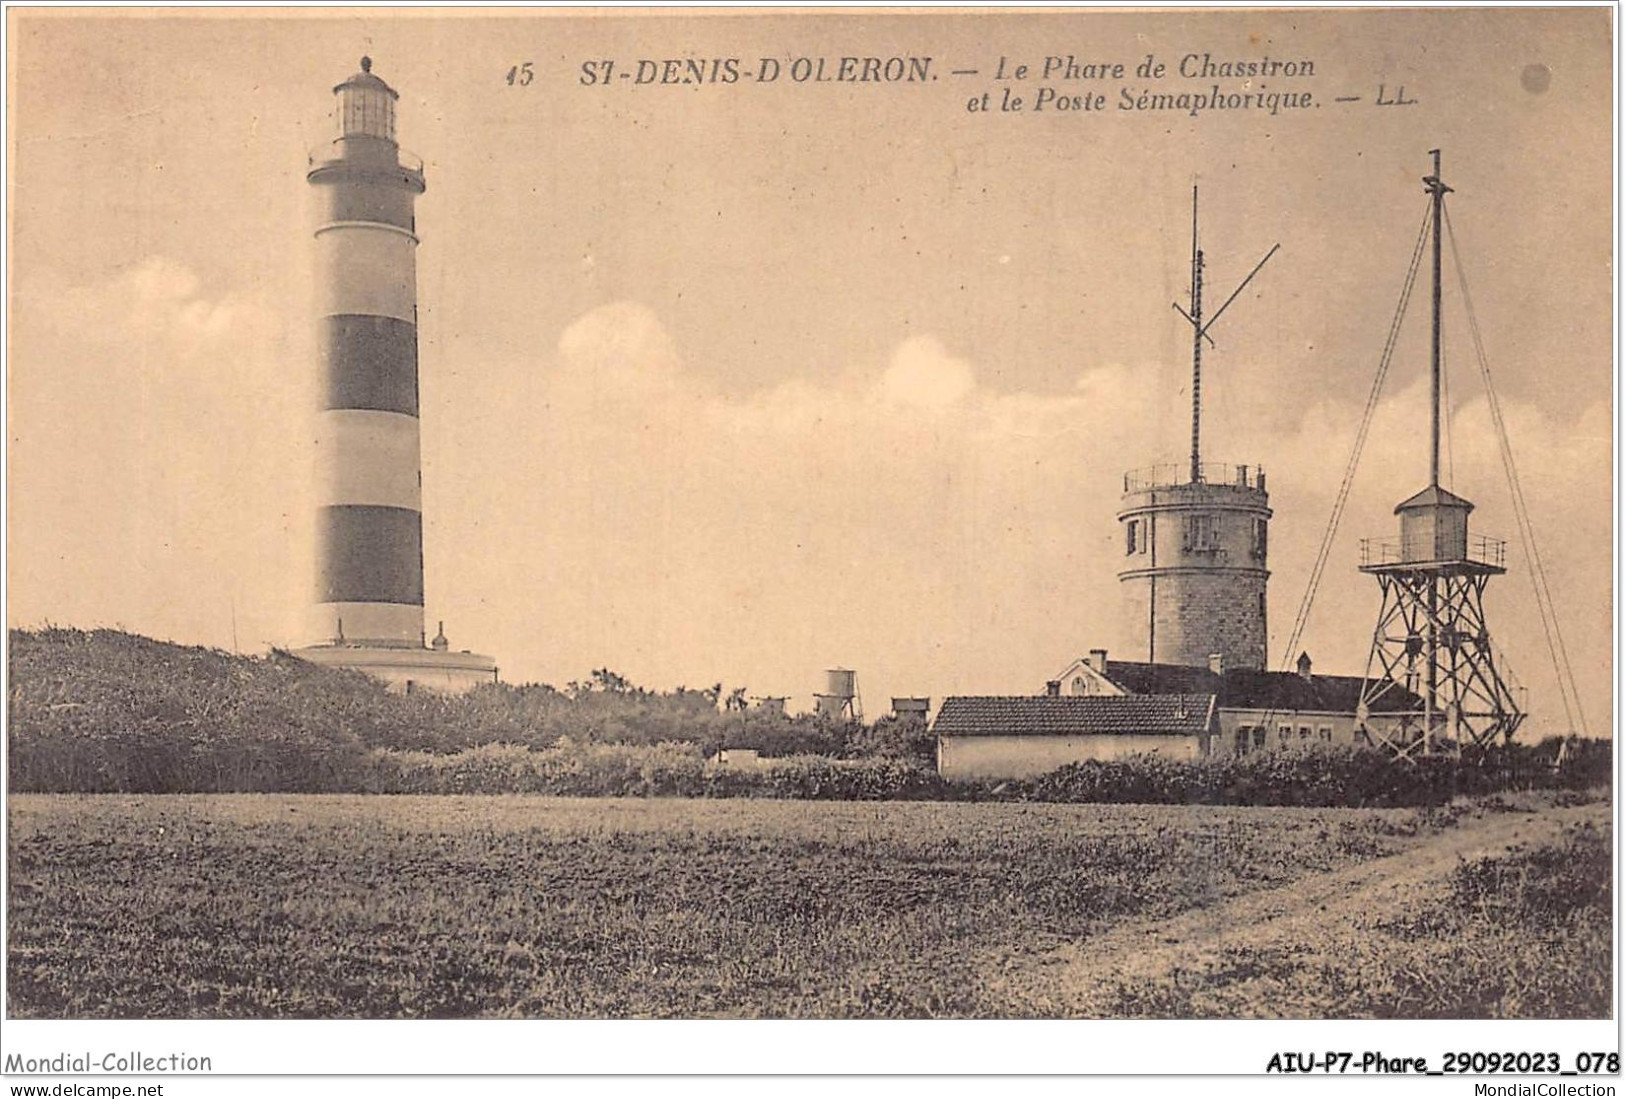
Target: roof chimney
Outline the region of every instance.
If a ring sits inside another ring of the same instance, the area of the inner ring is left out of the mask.
[[[1089,658],[1087,662],[1092,669],[1103,676],[1108,673],[1108,652],[1104,649],[1090,650]]]
[[[1224,659],[1222,653],[1211,653],[1208,657],[1208,665],[1211,672],[1217,675],[1224,675]]]
[[[1051,680],[1046,682],[1046,697],[1060,697],[1061,682],[1058,680]]]
[[[1312,662],[1308,653],[1305,651],[1301,653],[1296,665],[1298,675],[1305,680],[1312,680]]]

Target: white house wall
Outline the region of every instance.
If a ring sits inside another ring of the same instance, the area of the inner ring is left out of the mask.
[[[1132,755],[1158,753],[1177,759],[1197,759],[1203,754],[1200,736],[1099,734],[1076,736],[1033,735],[1025,736],[939,736],[938,741],[939,772],[948,779],[1000,779],[1034,777],[1071,763],[1093,760],[1110,760]]]
[[[1252,731],[1262,724],[1266,726],[1265,748],[1274,749],[1291,745],[1300,746],[1310,743],[1345,746],[1363,743],[1357,736],[1355,717],[1352,713],[1220,709],[1218,716],[1219,731],[1212,744],[1213,755],[1234,754],[1236,746],[1236,733],[1244,727]],[[1253,738],[1249,734],[1249,750],[1255,750]],[[1283,727],[1291,733],[1283,737]],[[1373,723],[1385,720],[1376,716]]]

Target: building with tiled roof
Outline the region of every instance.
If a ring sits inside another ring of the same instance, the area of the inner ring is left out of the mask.
[[[1167,694],[1157,695],[1085,696],[963,696],[947,698],[940,708],[935,728],[939,733],[955,735],[998,735],[1015,730],[1036,735],[1102,735],[1136,733],[1151,735],[1202,735],[1210,730],[1215,700],[1213,694]]]
[[[1155,752],[1189,760],[1207,754],[1216,725],[1216,697],[1211,693],[1190,693],[949,697],[943,701],[932,730],[937,734],[939,772],[949,778],[1014,778],[1042,774],[1072,762]]]
[[[1307,653],[1301,655],[1295,672],[1275,672],[1246,668],[1226,668],[1217,658],[1206,667],[1108,659],[1107,651],[1096,650],[1077,660],[1048,684],[1048,693],[1062,697],[1157,697],[1172,693],[1210,693],[1216,698],[1217,726],[1210,741],[1210,751],[1243,753],[1268,747],[1309,742],[1350,744],[1359,742],[1357,718],[1364,681],[1363,677],[1317,674]],[[1381,695],[1371,716],[1419,711],[1423,701],[1413,693],[1397,685]]]
[[[1363,678],[1315,674],[1309,655],[1301,655],[1296,672],[1272,672],[1249,668],[1226,669],[1217,657],[1209,667],[1110,660],[1104,650],[1095,650],[1049,681],[1043,695],[949,697],[943,701],[935,723],[939,772],[949,778],[1020,778],[1046,773],[1069,763],[1154,753],[1181,759],[1311,744],[1361,744],[1358,719]],[[1381,695],[1368,720],[1379,724],[1384,715],[1419,710],[1423,702],[1413,693],[1397,685]]]

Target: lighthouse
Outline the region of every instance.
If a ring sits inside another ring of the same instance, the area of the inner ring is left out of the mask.
[[[497,678],[490,657],[451,649],[442,625],[431,646],[425,632],[416,279],[416,200],[427,188],[421,160],[399,148],[396,136],[397,92],[372,71],[371,59],[362,57],[360,71],[335,87],[337,135],[311,155],[307,179],[316,194],[317,223],[314,229],[318,392],[315,432],[315,577],[309,645],[298,654],[316,663],[366,671],[399,690],[462,691]]]

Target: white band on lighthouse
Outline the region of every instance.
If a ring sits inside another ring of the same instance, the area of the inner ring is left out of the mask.
[[[350,504],[371,505],[413,510],[421,509],[419,434],[417,418],[397,413],[371,410],[346,409],[325,411],[319,418],[316,452],[317,505]]]
[[[383,224],[347,223],[325,228],[316,235],[317,281],[317,310],[319,315],[357,314],[390,317],[415,324],[416,316],[414,237]]]

